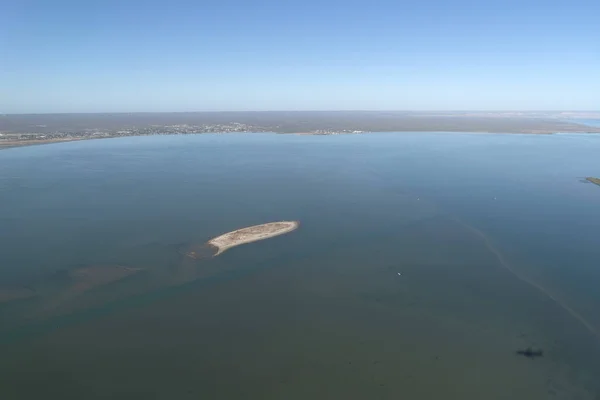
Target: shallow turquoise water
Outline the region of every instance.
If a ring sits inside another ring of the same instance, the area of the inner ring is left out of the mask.
[[[1,384],[13,398],[37,398],[44,393],[70,398],[140,397],[173,398],[399,398],[594,398],[600,394],[599,291],[600,187],[582,181],[585,176],[600,175],[600,135],[506,135],[427,133],[390,133],[340,136],[308,136],[261,134],[204,135],[122,138],[0,150],[0,280],[2,288],[28,288],[36,297],[0,305],[0,342],[6,356],[0,362]],[[216,258],[193,263],[182,260],[181,249],[239,227],[283,219],[301,221],[300,229],[285,236],[236,248]],[[64,272],[84,266],[115,264],[145,268],[143,273],[69,297],[63,294],[69,283]],[[533,360],[515,356],[514,350],[530,346],[544,348],[545,357]]]

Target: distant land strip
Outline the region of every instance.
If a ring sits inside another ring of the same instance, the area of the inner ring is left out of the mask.
[[[158,135],[180,135],[206,133],[247,133],[251,132],[288,133],[311,135],[365,134],[373,132],[449,132],[548,134],[557,133],[600,133],[600,127],[580,124],[577,118],[600,118],[600,114],[584,114],[557,112],[417,112],[395,111],[301,111],[289,112],[279,111],[275,112],[207,112],[185,113],[129,113],[93,114],[0,114],[0,148],[87,139]]]

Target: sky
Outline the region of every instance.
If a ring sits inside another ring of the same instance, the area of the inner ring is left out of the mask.
[[[192,1],[118,0],[0,0],[0,113],[115,112],[263,110],[600,110],[600,0],[502,0],[394,0],[301,0],[200,0]]]

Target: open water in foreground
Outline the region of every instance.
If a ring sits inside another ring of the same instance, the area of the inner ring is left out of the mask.
[[[600,135],[503,135],[439,133],[388,133],[339,136],[308,136],[263,134],[199,135],[123,138],[7,149],[0,151],[0,291],[29,297],[0,304],[0,397],[4,399],[391,399],[599,399],[600,390],[600,187],[583,181],[584,176],[600,175]],[[300,220],[301,228],[287,235],[231,249],[218,257],[191,262],[182,256],[184,249],[236,228],[278,220]],[[75,270],[114,265],[143,268],[141,272],[107,284],[77,282]],[[544,357],[530,359],[514,353],[528,347],[544,350]]]

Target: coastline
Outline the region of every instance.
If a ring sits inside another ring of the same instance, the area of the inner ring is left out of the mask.
[[[571,134],[590,134],[588,135],[600,134],[600,131],[579,131],[575,132],[543,131],[514,132],[498,131],[466,131],[412,130],[395,130],[393,131],[334,132],[330,133],[306,132],[236,132],[230,134],[240,133],[240,134],[253,133],[266,133],[282,135],[317,136],[335,136],[358,135],[365,135],[381,133],[399,134],[406,133],[443,133],[454,134],[459,133],[464,134],[466,133],[476,135],[494,134],[515,135],[548,135]],[[7,149],[40,145],[64,143],[76,141],[83,141],[103,139],[113,139],[125,137],[135,137],[158,136],[171,135],[165,134],[163,135],[141,135],[119,136],[89,137],[77,137],[60,139],[0,140],[0,151]],[[230,133],[199,133],[188,133],[187,135],[222,134],[228,134]]]
[[[19,147],[24,147],[38,145],[58,143],[77,141],[86,140],[92,140],[96,138],[68,138],[66,139],[43,139],[35,140],[37,139],[27,140],[0,140],[0,150]]]
[[[330,132],[326,133],[320,132],[278,132],[274,131],[256,132],[231,132],[231,134],[238,133],[268,133],[280,135],[319,136],[335,136],[358,135],[365,135],[381,133],[400,133],[467,133],[475,135],[558,135],[562,134],[585,135],[589,135],[600,134],[600,128],[594,131],[594,127],[588,127],[592,130],[586,130],[567,132],[544,130],[514,132],[500,131],[480,131],[458,130],[454,131],[446,130],[405,130],[383,131],[365,131],[343,132]],[[47,144],[53,144],[102,139],[115,139],[124,137],[149,136],[169,136],[172,134],[162,134],[160,135],[140,135],[118,136],[86,137],[78,137],[55,139],[36,139],[20,140],[0,139],[0,150],[10,149],[20,147],[37,146]],[[216,134],[221,135],[230,133],[204,132],[188,133],[185,135],[195,135]]]

